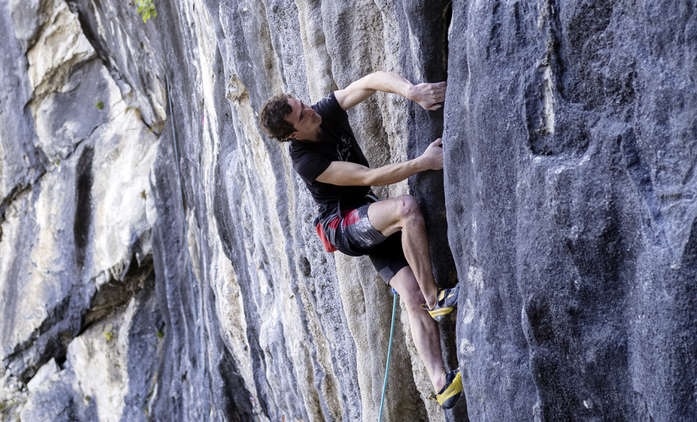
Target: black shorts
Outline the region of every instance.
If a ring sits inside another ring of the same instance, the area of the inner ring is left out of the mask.
[[[318,223],[317,229],[320,236],[325,243],[326,248],[330,244],[343,253],[352,256],[368,255],[377,271],[385,283],[389,283],[399,270],[408,265],[403,253],[401,242],[401,231],[386,237],[373,227],[368,218],[369,203],[358,208],[344,212],[341,216],[337,215],[324,221],[324,223]]]

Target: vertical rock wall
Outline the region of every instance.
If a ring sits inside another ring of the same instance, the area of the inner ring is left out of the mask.
[[[259,106],[271,95],[284,90],[311,102],[365,74],[378,69],[397,71],[419,83],[425,76],[423,43],[430,43],[428,23],[410,16],[412,5],[366,1],[356,4],[305,1],[229,2],[155,2],[158,16],[144,24],[128,2],[39,1],[4,5],[5,37],[16,47],[7,54],[3,87],[21,82],[27,88],[11,90],[17,105],[3,116],[14,136],[3,136],[3,151],[33,151],[24,162],[4,153],[3,176],[3,290],[18,300],[4,304],[3,410],[10,417],[58,419],[143,420],[151,417],[178,420],[357,420],[377,418],[386,353],[391,296],[366,259],[352,260],[324,253],[311,228],[315,205],[292,170],[284,147],[262,135],[256,123]],[[356,132],[373,166],[402,160],[429,142],[410,133],[407,101],[394,96],[378,95],[350,112]],[[407,334],[405,318],[398,326],[385,413],[385,420],[442,420],[445,416],[428,397],[431,388]],[[37,309],[35,323],[16,322],[8,317],[22,309]],[[445,55],[444,24],[438,25],[432,50]],[[380,189],[382,196],[407,193],[407,184]],[[10,252],[14,248],[37,255],[32,261]],[[40,268],[40,276],[22,276],[26,268]],[[131,129],[122,116],[131,116],[141,129]],[[438,128],[443,115],[425,116]],[[41,294],[16,296],[17,288]],[[28,232],[50,241],[29,241]],[[29,62],[27,72],[13,63]],[[54,196],[39,198],[44,188]]]
[[[695,2],[518,2],[375,0],[154,1],[158,16],[144,23],[130,2],[82,0],[13,0],[0,6],[0,89],[0,278],[2,325],[0,412],[3,420],[376,420],[388,337],[391,297],[368,261],[324,253],[312,229],[313,204],[280,145],[259,132],[256,113],[269,96],[286,90],[309,103],[373,70],[397,71],[414,82],[449,80],[445,109],[429,113],[397,96],[380,94],[348,112],[357,136],[373,166],[415,157],[444,130],[445,172],[426,173],[377,192],[383,196],[414,193],[426,215],[437,279],[444,286],[460,280],[463,287],[457,317],[443,326],[446,358],[463,371],[467,401],[446,414],[429,399],[430,384],[413,348],[403,311],[396,332],[384,420],[475,420],[688,420],[696,417],[695,279],[697,275],[695,216],[697,13]]]
[[[697,11],[695,2],[592,1],[486,2],[453,2],[445,123],[446,155],[445,181],[450,241],[459,274],[466,283],[458,315],[458,356],[467,373],[465,384],[471,420],[690,420],[697,417],[696,350],[697,205],[694,167],[697,160],[697,72]]]

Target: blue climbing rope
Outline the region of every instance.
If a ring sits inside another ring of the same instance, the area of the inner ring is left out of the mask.
[[[395,318],[396,311],[397,307],[398,295],[396,291],[392,288],[393,298],[393,307],[392,312],[390,334],[386,365],[385,374],[380,405],[379,412],[378,422],[382,421],[381,420],[383,408],[385,394],[388,378],[390,360]]]

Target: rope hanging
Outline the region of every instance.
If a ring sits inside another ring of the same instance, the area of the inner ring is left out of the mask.
[[[386,365],[385,374],[380,405],[379,412],[378,422],[382,421],[381,420],[383,408],[385,394],[388,378],[389,368],[391,353],[391,349],[393,337],[394,325],[398,299],[398,295],[396,291],[392,288],[393,298],[393,307],[392,312],[390,334]]]

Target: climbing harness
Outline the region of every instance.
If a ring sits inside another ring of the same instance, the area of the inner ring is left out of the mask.
[[[387,355],[387,359],[384,380],[380,405],[379,411],[378,422],[380,422],[382,414],[385,394],[387,384],[389,369],[390,360],[395,318],[396,311],[398,298],[398,295],[395,289],[392,289],[393,297],[393,305],[391,321],[390,335]]]

